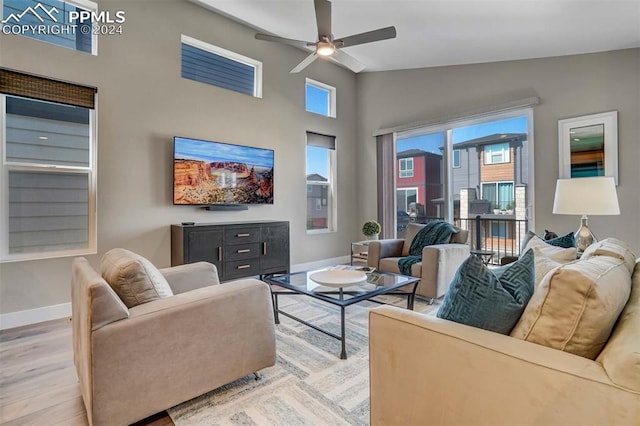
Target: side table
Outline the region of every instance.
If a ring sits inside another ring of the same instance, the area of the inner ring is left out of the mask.
[[[361,241],[351,242],[351,246],[350,263],[353,267],[354,262],[362,262],[366,263],[368,256],[368,248],[369,240]]]
[[[495,253],[496,252],[484,250],[472,249],[471,251],[470,249],[470,254],[479,257],[486,266],[491,260]]]

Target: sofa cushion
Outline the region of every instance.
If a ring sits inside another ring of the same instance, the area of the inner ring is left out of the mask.
[[[441,318],[476,327],[504,334],[508,334],[517,322],[534,291],[534,254],[530,249],[515,262],[499,268],[490,269],[476,256],[470,256],[459,268],[444,298],[442,305],[439,309],[437,316]]]
[[[629,297],[631,277],[622,260],[604,256],[592,258],[562,265],[546,275],[534,293],[522,316],[512,331],[511,336],[585,357],[595,359],[606,342],[618,317]]]
[[[399,257],[390,257],[388,258],[384,258],[379,261],[379,269],[383,271],[399,274],[401,274],[398,263]],[[418,262],[411,265],[411,275],[415,277],[421,277],[422,262]]]
[[[172,291],[167,281],[157,268],[145,258],[128,250],[118,248],[108,251],[101,259],[101,272],[102,276],[118,295],[128,308],[157,299],[173,296]]]
[[[567,248],[562,248],[548,244],[537,236],[533,236],[526,244],[522,252],[525,252],[530,249],[534,248],[538,248],[543,255],[557,262],[564,263],[575,261],[577,256],[577,251],[575,247]]]
[[[632,276],[632,287],[629,299],[617,322],[615,329],[604,348],[597,359],[602,365],[613,382],[636,392],[640,392],[640,337],[640,290],[640,258],[635,263],[635,271]]]
[[[620,240],[613,238],[607,238],[607,239],[591,244],[582,254],[581,259],[586,260],[598,256],[607,256],[617,258],[623,260],[625,265],[629,271],[630,274],[633,273],[635,265],[635,254],[630,249],[626,243]]]

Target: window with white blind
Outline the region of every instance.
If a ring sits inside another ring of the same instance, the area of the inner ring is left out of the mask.
[[[307,132],[306,168],[307,200],[307,224],[306,228],[308,233],[327,232],[335,231],[336,227],[335,176],[336,153],[335,148],[335,137]]]
[[[501,143],[497,144],[486,145],[484,148],[484,164],[495,164],[506,163],[510,162],[510,158],[509,151],[510,148],[509,143]]]
[[[92,23],[86,19],[82,22],[73,18],[74,14],[69,13],[84,11],[97,12],[97,3],[87,0],[72,0],[68,1],[54,0],[3,0],[2,17],[2,34],[16,34],[55,44],[67,48],[92,54],[97,54],[96,43],[97,39],[92,30]]]
[[[0,256],[1,261],[23,260],[96,253],[96,221],[95,202],[96,198],[95,159],[96,146],[95,111],[91,108],[3,94],[0,99],[2,108],[0,125],[4,136],[1,145],[3,162],[0,176],[2,220]]]
[[[182,44],[181,53],[181,77],[188,79],[230,90],[260,98],[262,97],[262,62],[253,59],[190,37],[182,35],[181,40]]]

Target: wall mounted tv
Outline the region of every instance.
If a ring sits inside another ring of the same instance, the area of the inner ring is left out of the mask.
[[[256,204],[273,204],[274,150],[180,137],[174,137],[174,148],[173,201],[175,205],[234,206]]]

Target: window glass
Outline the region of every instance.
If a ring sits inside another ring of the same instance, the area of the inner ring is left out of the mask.
[[[499,144],[488,145],[484,147],[485,157],[485,164],[491,164],[506,163],[510,161],[509,156],[509,143],[501,143]]]
[[[306,158],[307,212],[307,231],[335,231],[335,210],[334,191],[335,137],[307,133],[307,142]]]
[[[84,1],[90,8],[81,8],[67,2],[56,0],[44,0],[40,1],[28,0],[3,0],[3,18],[2,25],[3,33],[17,34],[62,46],[68,48],[89,53],[93,52],[93,45],[95,41],[92,39],[91,22],[86,20],[80,21],[74,18],[69,12],[90,11],[97,12],[97,4],[89,1]]]
[[[306,79],[305,90],[305,107],[306,111],[329,117],[335,117],[335,101],[336,89],[333,87],[310,79]]]

